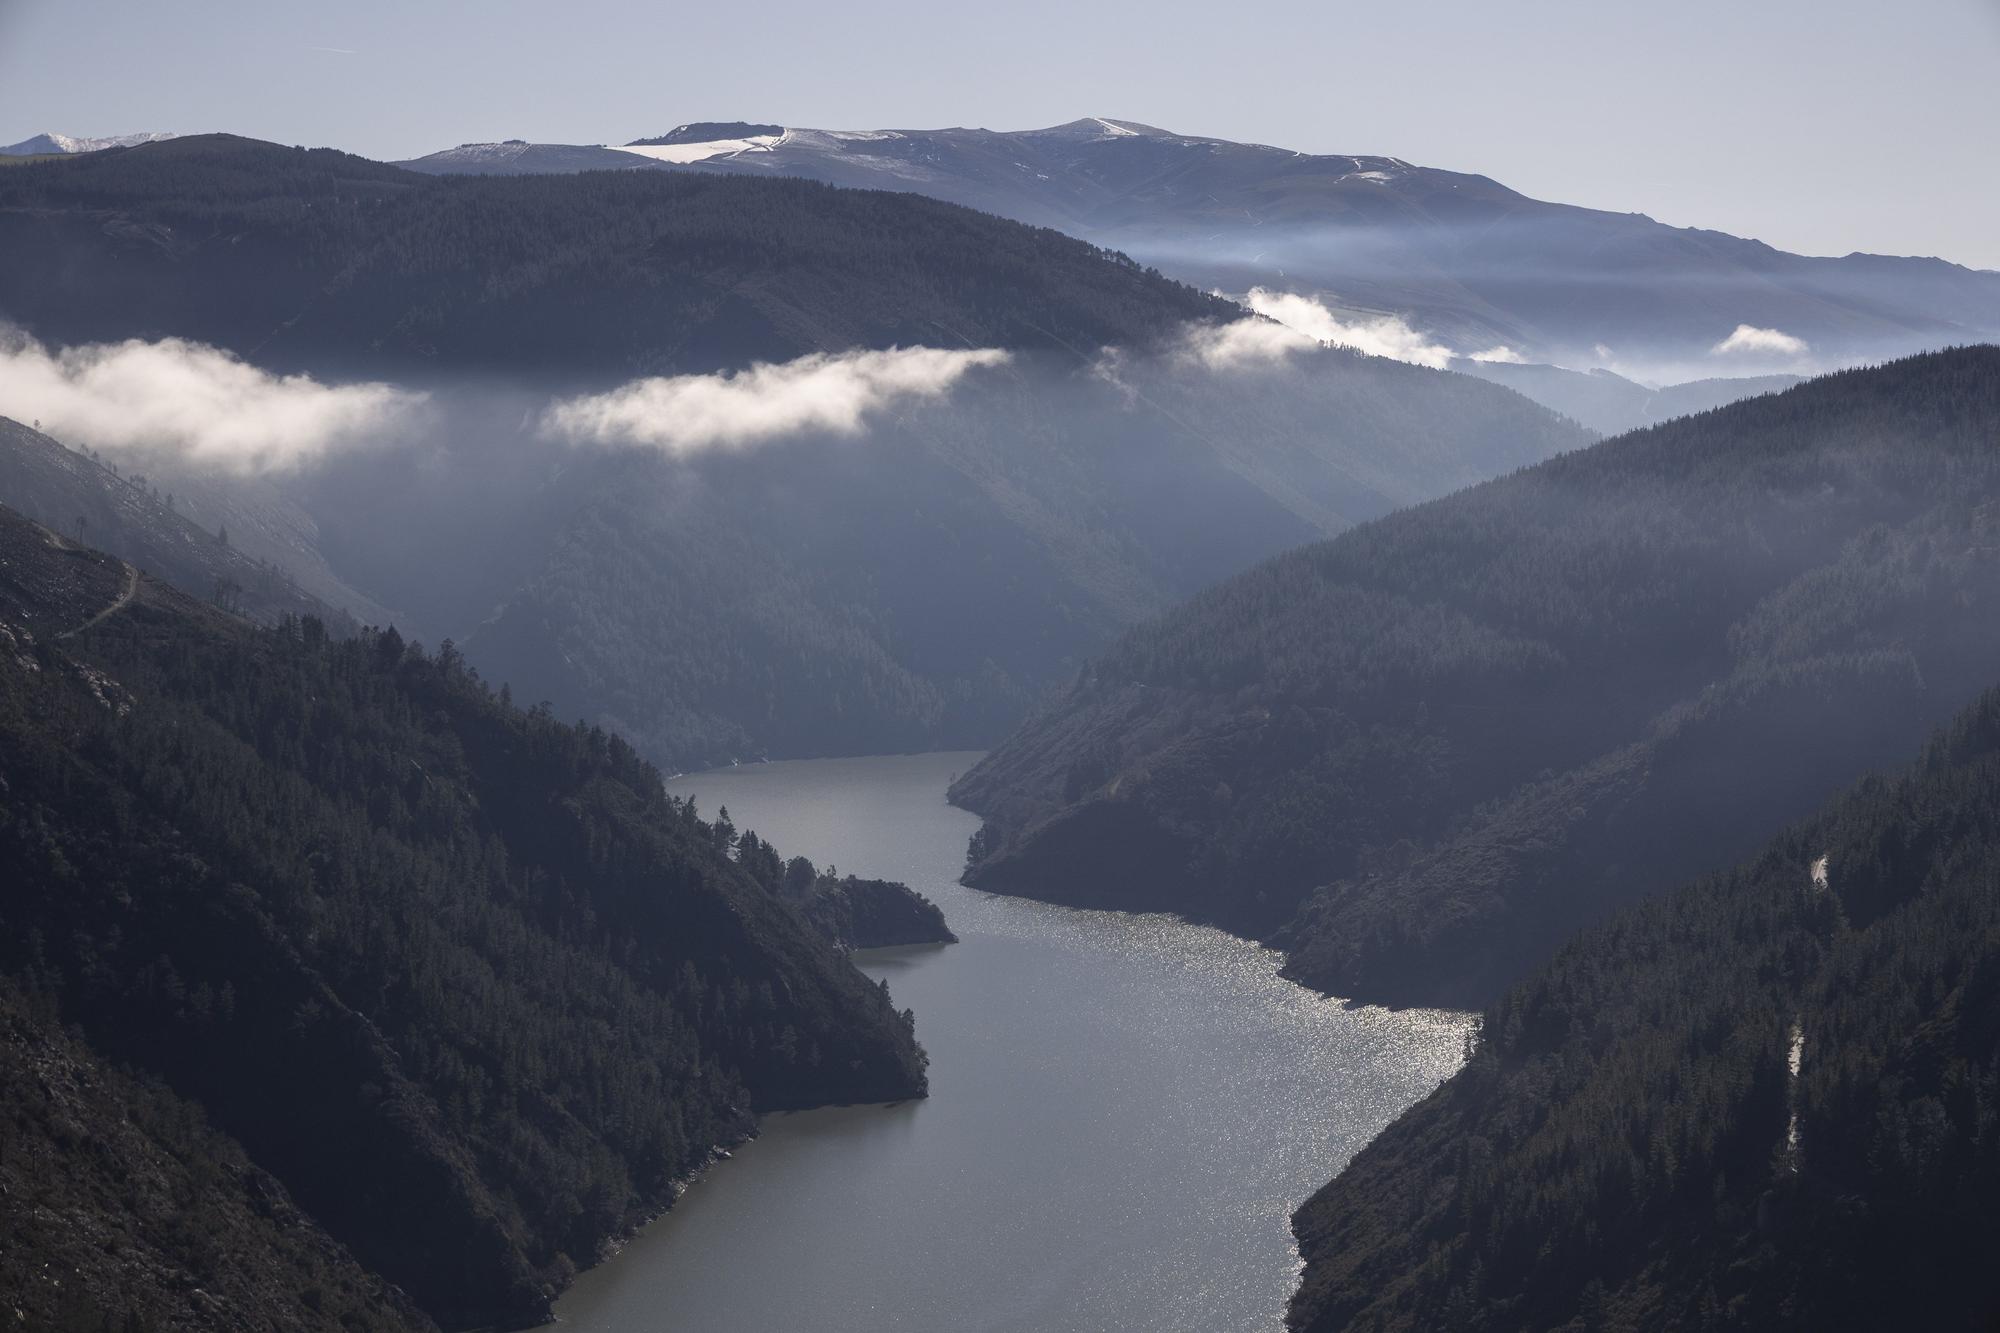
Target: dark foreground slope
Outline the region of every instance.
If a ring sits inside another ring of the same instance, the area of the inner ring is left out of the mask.
[[[1973,696],[2000,655],[2000,350],[1977,347],[1854,372],[1607,442],[1277,559],[1130,633],[1070,691],[960,782],[954,798],[987,816],[969,881],[984,888],[1089,904],[1176,910],[1287,943],[1294,975],[1339,994],[1400,1002],[1482,1003],[1575,928],[1611,907],[1728,862],[1865,771],[1891,761]]]
[[[445,1326],[512,1325],[542,1318],[550,1295],[610,1238],[672,1201],[677,1182],[751,1127],[757,1110],[920,1096],[926,1082],[910,1019],[730,855],[731,838],[664,794],[658,774],[615,737],[512,708],[447,649],[432,657],[388,632],[336,643],[314,619],[259,631],[143,579],[96,552],[59,548],[46,531],[0,509],[0,969],[60,1013],[103,1058],[159,1079],[227,1134],[339,1243]],[[289,1268],[248,1275],[284,1282]]]
[[[0,984],[0,1232],[0,1284],[17,1327],[70,1333],[99,1333],[106,1329],[203,1329],[247,1333],[294,1329],[411,1330],[435,1327],[402,1294],[364,1269],[291,1201],[278,1181],[251,1163],[238,1145],[207,1125],[200,1109],[159,1085],[111,1067],[62,1028],[50,1003],[31,1000]]]
[[[0,312],[46,341],[70,344],[175,334],[229,349],[271,368],[399,377],[474,371],[614,379],[637,372],[703,371],[844,348],[918,344],[1030,347],[1142,344],[1186,321],[1229,317],[1236,308],[1077,240],[913,195],[840,190],[801,180],[749,180],[649,171],[555,177],[428,177],[328,149],[308,150],[208,134],[22,166],[0,176]]]
[[[1307,1265],[1290,1323],[1305,1330],[1987,1329],[2000,1317],[1990,1261],[2000,1242],[1992,1200],[2000,1185],[2000,693],[1988,694],[1956,720],[1904,776],[1870,779],[1736,869],[1626,912],[1578,938],[1487,1012],[1477,1053],[1457,1076],[1399,1120],[1299,1211],[1295,1223]]]

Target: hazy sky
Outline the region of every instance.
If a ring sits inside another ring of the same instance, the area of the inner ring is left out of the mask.
[[[752,119],[831,129],[955,125],[1024,128],[1095,114],[1312,151],[1392,154],[1420,164],[1482,172],[1529,194],[1727,230],[1809,253],[1914,252],[2000,269],[2000,0],[1427,0],[1421,3],[1016,0],[972,6],[899,0],[679,4],[661,0],[492,0],[474,5],[412,0],[0,0],[0,144],[44,130],[96,135],[143,129],[222,130],[394,159],[472,140],[623,141],[694,119]]]

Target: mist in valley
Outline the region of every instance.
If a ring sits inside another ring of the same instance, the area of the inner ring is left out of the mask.
[[[989,743],[1123,627],[1275,552],[1585,441],[1529,403],[1460,378],[1327,345],[1313,332],[1249,314],[1232,323],[1194,326],[1149,351],[904,348],[824,354],[715,374],[603,379],[450,376],[399,384],[268,374],[237,357],[182,341],[52,350],[18,334],[1,407],[148,477],[273,562],[325,570],[322,590],[431,643],[448,638],[521,698],[617,727],[673,767],[745,757]],[[815,699],[826,688],[843,699],[831,717]]]

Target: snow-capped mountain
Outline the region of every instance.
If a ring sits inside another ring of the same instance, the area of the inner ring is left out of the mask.
[[[538,144],[516,139],[497,142],[464,144],[429,155],[415,162],[400,164],[433,174],[559,174],[595,170],[641,169],[658,165],[649,160],[599,146],[581,145]]]
[[[173,132],[146,132],[97,138],[78,137],[55,133],[41,133],[21,142],[0,148],[0,156],[23,156],[88,153],[116,147],[126,147],[176,138]]]
[[[1484,175],[1436,169],[1385,156],[1316,154],[1175,132],[1127,120],[1094,117],[1020,132],[973,129],[835,131],[734,122],[697,123],[623,145],[485,145],[464,147],[401,164],[419,171],[559,172],[611,167],[787,174],[848,186],[917,192],[1069,233],[1118,250],[1191,282],[1239,294],[1259,285],[1315,295],[1346,319],[1396,319],[1453,352],[1616,369],[1670,379],[1792,371],[2000,335],[2000,275],[1936,260],[1866,255],[1809,258],[1715,231],[1667,226],[1643,215],[1581,208],[1529,198]]]

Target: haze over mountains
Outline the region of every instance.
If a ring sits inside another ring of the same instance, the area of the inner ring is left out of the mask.
[[[989,818],[967,882],[1081,905],[1177,911],[1285,943],[1292,974],[1342,997],[1424,1004],[1481,1004],[1583,922],[1733,857],[1867,770],[1900,757],[1989,681],[2000,645],[1992,510],[1999,503],[2000,351],[1976,347],[1850,372],[1615,439],[1285,554],[1126,634],[1079,682],[960,780],[953,797]]]
[[[822,132],[754,122],[696,123],[623,145],[472,144],[399,165],[221,135],[29,140],[0,169],[0,1176],[0,1296],[37,1326],[519,1327],[767,1111],[925,1095],[917,1023],[845,958],[847,948],[950,940],[941,912],[897,883],[826,872],[667,793],[661,771],[752,759],[992,746],[950,796],[983,816],[964,882],[997,893],[1204,921],[1284,949],[1286,975],[1347,1002],[1484,1008],[1465,1068],[1300,1211],[1297,1328],[1657,1329],[1962,1323],[1993,1316],[1991,1186],[2000,1179],[2000,829],[2000,347],[2000,302],[2000,277],[1932,259],[1791,256],[1749,240],[1528,199],[1491,180],[1380,157],[1320,157],[1091,118],[1043,130]]]
[[[809,182],[648,173],[570,178],[437,179],[334,153],[208,136],[13,168],[0,178],[0,271],[10,314],[35,338],[8,353],[18,408],[74,442],[122,449],[171,490],[194,464],[263,473],[245,485],[299,507],[310,524],[265,524],[306,539],[315,588],[351,587],[431,640],[452,636],[497,679],[617,728],[674,767],[749,757],[987,744],[1124,625],[1282,548],[1587,442],[1590,436],[1502,388],[1330,347],[1081,242],[909,194],[838,190]]]
[[[1128,121],[1088,118],[1045,129],[1007,132],[968,128],[842,132],[741,123],[699,123],[620,147],[506,144],[466,145],[405,163],[417,171],[536,172],[628,167],[635,156],[661,168],[752,175],[793,175],[849,186],[918,192],[1072,234],[1121,251],[1197,285],[1238,293],[1262,286],[1313,294],[1361,325],[1386,317],[1416,332],[1421,346],[1586,368],[1602,365],[1671,380],[1837,366],[2000,333],[2000,276],[1938,260],[1855,254],[1840,258],[1807,258],[1718,232],[1666,226],[1647,218],[1530,199],[1489,178],[1377,156],[1316,155],[1169,131]],[[1741,326],[1769,336],[1722,350]]]

